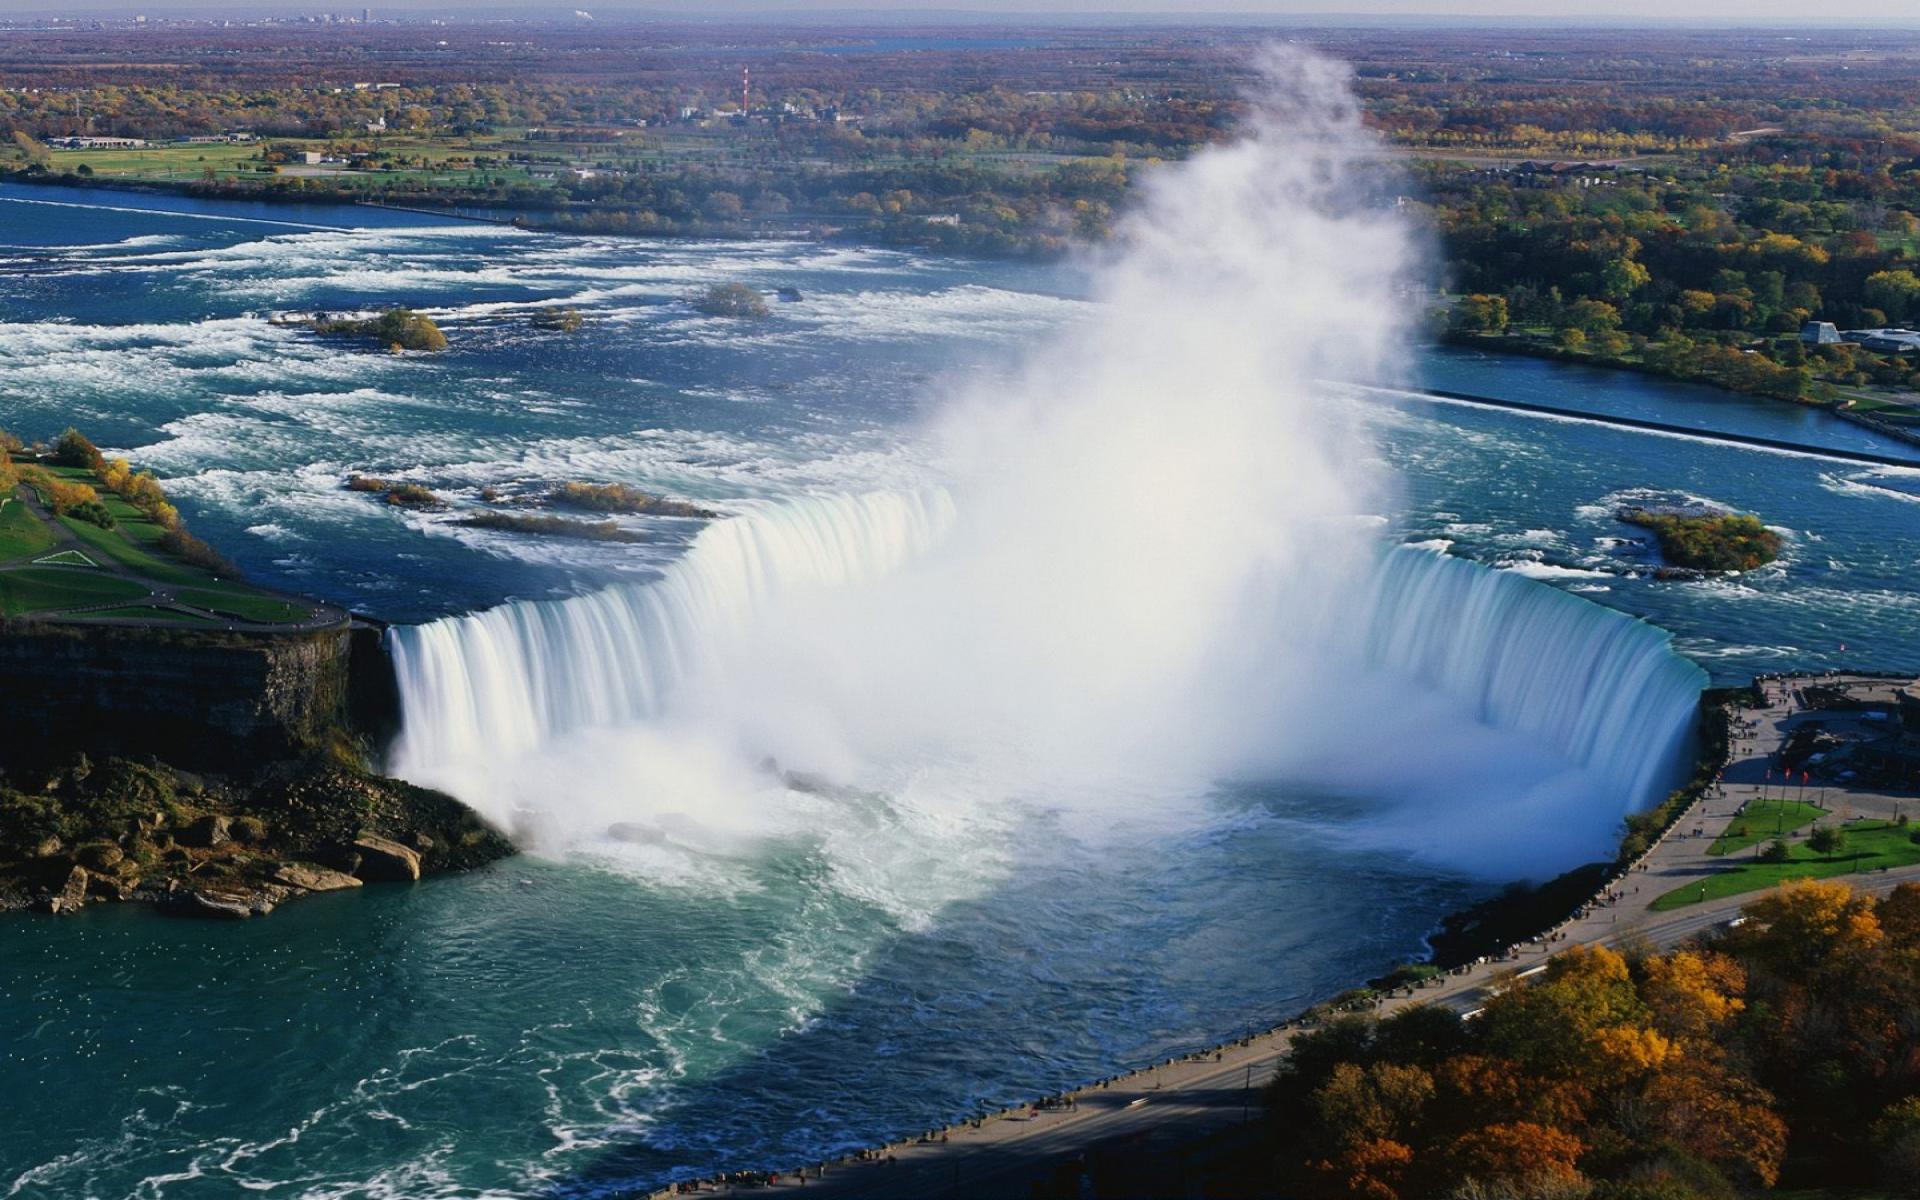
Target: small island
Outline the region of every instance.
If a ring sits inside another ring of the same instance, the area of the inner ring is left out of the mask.
[[[369,338],[395,351],[439,352],[449,346],[446,337],[431,319],[408,308],[398,306],[372,318],[338,318],[319,313],[301,324],[315,333],[324,336],[357,337]]]
[[[564,308],[542,308],[530,316],[530,324],[536,329],[549,332],[559,332],[570,333],[578,331],[584,325],[584,319],[577,308],[568,307]]]
[[[598,521],[572,519],[549,515],[482,511],[461,517],[451,523],[462,527],[569,538],[573,539],[622,543],[638,543],[647,540],[644,535],[621,528],[614,520]]]
[[[348,491],[381,494],[387,504],[397,507],[432,510],[446,507],[444,500],[436,493],[420,484],[389,480],[355,473],[349,476],[345,486]]]
[[[764,297],[754,289],[742,283],[733,282],[712,285],[692,298],[691,303],[696,310],[710,316],[745,319],[764,318],[770,314],[770,309]]]
[[[1672,566],[1692,570],[1714,572],[1735,572],[1752,570],[1776,560],[1782,547],[1782,538],[1753,515],[1692,508],[1627,507],[1615,514],[1621,521],[1651,530],[1657,539],[1662,557]]]
[[[717,516],[716,512],[685,501],[673,500],[619,483],[595,484],[575,481],[562,484],[548,495],[549,502],[557,505],[598,512],[713,519]]]

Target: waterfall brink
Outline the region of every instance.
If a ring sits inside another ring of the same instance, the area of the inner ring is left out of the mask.
[[[700,533],[688,553],[657,581],[622,585],[566,600],[513,602],[483,612],[389,630],[389,644],[402,697],[402,727],[391,757],[394,772],[410,777],[477,756],[499,756],[534,750],[569,732],[659,717],[676,686],[750,628],[757,611],[796,590],[849,585],[888,574],[929,549],[952,523],[952,503],[943,490],[912,493],[876,493],[783,504],[740,518],[716,522]]]
[[[1653,625],[1536,581],[1423,549],[1398,548],[1385,556],[1373,581],[1362,623],[1366,660],[1391,671],[1407,675],[1470,706],[1470,716],[1488,726],[1523,733],[1597,774],[1628,813],[1650,805],[1676,784],[1686,765],[1705,672],[1672,650],[1669,634]]]
[[[953,502],[945,491],[806,498],[712,525],[662,578],[561,601],[522,602],[389,632],[403,703],[403,726],[392,757],[395,773],[427,783],[484,777],[486,765],[543,749],[566,735],[673,716],[676,689],[740,652],[759,626],[797,601],[829,605],[930,556],[957,524]],[[1596,791],[1623,814],[1656,801],[1681,768],[1704,672],[1674,653],[1663,630],[1547,585],[1427,551],[1403,548],[1388,552],[1362,577],[1348,640],[1347,664],[1414,682],[1486,727],[1518,735],[1592,777]],[[1315,639],[1296,630],[1268,652]]]

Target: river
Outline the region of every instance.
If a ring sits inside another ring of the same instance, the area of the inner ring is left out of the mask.
[[[0,1085],[21,1098],[0,1134],[0,1193],[21,1196],[515,1196],[605,1196],[713,1170],[808,1160],[1154,1060],[1276,1019],[1418,951],[1423,930],[1500,879],[1373,834],[1392,813],[1366,792],[1231,782],[1195,795],[1123,795],[1121,809],[925,806],[829,790],[762,811],[755,838],[686,847],[578,844],[424,886],[309,899],[244,925],[168,921],[131,906],[0,922]],[[260,579],[408,624],[658,580],[684,562],[701,522],[633,518],[642,545],[564,542],[461,527],[341,489],[349,471],[420,482],[464,504],[486,487],[530,495],[569,479],[622,480],[757,521],[797,498],[915,486],[925,468],[916,431],[960,379],[998,373],[1022,347],[1088,316],[1082,274],[1069,267],[974,262],[847,246],[566,239],[405,214],[8,187],[0,188],[0,425],[44,437],[71,423],[163,475],[193,527]],[[1389,487],[1374,514],[1385,542],[1415,543],[1651,621],[1716,682],[1777,668],[1855,665],[1920,670],[1920,475],[1407,397],[1362,405]],[[1631,375],[1431,349],[1408,356],[1404,382],[1844,448],[1905,450],[1822,414]],[[1611,514],[1620,502],[1696,497],[1755,511],[1788,538],[1781,562],[1733,580],[1654,582]],[[454,345],[442,356],[389,355],[268,325],[270,313],[399,305],[429,312]],[[752,327],[698,315],[683,302],[690,289],[723,279],[800,292]],[[571,337],[532,328],[529,305],[576,305],[588,326]]]

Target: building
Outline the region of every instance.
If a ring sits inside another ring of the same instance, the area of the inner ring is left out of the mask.
[[[1833,322],[1808,321],[1803,323],[1799,333],[1800,342],[1811,345],[1828,345],[1841,343],[1842,337]]]
[[[1920,331],[1901,328],[1882,328],[1843,331],[1841,340],[1858,344],[1870,351],[1886,354],[1911,354],[1920,353]]]
[[[48,145],[55,148],[80,150],[127,149],[145,148],[148,144],[144,139],[129,138],[69,136],[71,137],[48,139]]]

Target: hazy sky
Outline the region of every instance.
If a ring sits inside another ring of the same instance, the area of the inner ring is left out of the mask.
[[[385,0],[375,11],[397,12],[511,9],[519,16],[547,12],[563,17],[577,7],[606,13],[729,14],[912,13],[1144,13],[1203,16],[1207,14],[1346,16],[1388,15],[1453,18],[1494,17],[1558,18],[1585,24],[1622,19],[1674,23],[1787,22],[1810,26],[1869,23],[1920,28],[1920,0],[1613,0],[1187,0],[931,0],[600,0]],[[76,3],[51,4],[46,0],[0,0],[0,12],[173,13],[207,12],[292,13],[358,10],[366,0],[80,0]]]

